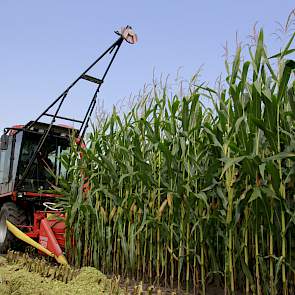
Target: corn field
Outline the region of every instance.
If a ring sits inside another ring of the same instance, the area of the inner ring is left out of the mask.
[[[205,294],[209,284],[217,285],[224,289],[225,294],[294,294],[295,288],[295,87],[294,75],[295,62],[289,58],[295,51],[292,47],[295,33],[279,54],[268,58],[261,30],[255,47],[249,48],[249,61],[242,59],[241,48],[237,49],[234,60],[226,63],[227,74],[225,87],[220,91],[200,86],[182,97],[168,95],[166,90],[155,87],[152,93],[143,98],[127,113],[120,115],[114,110],[101,125],[92,132],[86,148],[80,150],[73,145],[71,154],[62,156],[63,164],[69,169],[67,179],[61,177],[59,191],[63,196],[59,202],[67,209],[67,250],[71,263],[77,266],[93,265],[105,273],[114,273],[151,283],[182,289],[199,294]],[[210,100],[213,107],[203,106],[204,99]]]

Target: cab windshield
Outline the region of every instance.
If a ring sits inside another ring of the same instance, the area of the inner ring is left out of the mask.
[[[64,138],[57,136],[48,136],[40,151],[39,151],[35,160],[30,170],[22,184],[20,189],[24,191],[29,191],[36,192],[42,190],[46,190],[56,183],[56,175],[61,175],[63,168],[60,159],[61,155],[67,151],[69,147],[69,142],[68,138]],[[17,178],[21,179],[26,168],[36,149],[42,135],[29,132],[24,132],[23,140],[20,155],[20,159],[18,169]]]

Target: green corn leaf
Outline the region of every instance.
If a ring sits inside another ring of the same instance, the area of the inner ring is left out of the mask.
[[[276,58],[280,57],[281,58],[290,54],[294,53],[295,51],[295,49],[288,49],[290,50],[283,51],[277,54],[273,55],[270,57],[269,58],[269,59]]]
[[[255,187],[253,190],[253,191],[248,202],[249,203],[250,203],[258,199],[262,199],[261,191],[260,189]]]
[[[278,100],[279,101],[281,100],[287,89],[287,86],[292,72],[295,68],[295,61],[291,60],[287,60],[285,63],[282,76],[279,82]]]
[[[239,163],[245,159],[245,156],[240,156],[242,157],[230,158],[221,158],[221,161],[225,163],[225,165],[222,171],[220,178],[222,178],[224,174],[228,169],[234,165],[238,164]]]
[[[293,152],[282,152],[280,153],[279,153],[273,156],[268,157],[263,160],[265,162],[277,160],[281,160],[290,158],[294,158],[295,157],[295,153]]]

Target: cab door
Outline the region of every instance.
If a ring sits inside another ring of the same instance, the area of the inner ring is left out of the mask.
[[[11,176],[11,160],[12,162],[11,156],[12,152],[13,136],[10,136],[5,134],[1,136],[0,149],[0,194],[1,194],[9,192],[9,186],[8,184],[10,180]]]

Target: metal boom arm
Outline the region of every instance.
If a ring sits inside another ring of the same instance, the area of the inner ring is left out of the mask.
[[[120,48],[124,40],[129,43],[133,44],[137,42],[137,36],[129,25],[121,29],[121,32],[114,32],[120,37],[108,48],[85,70],[79,75],[77,79],[72,82],[41,114],[34,121],[29,123],[22,128],[22,130],[29,130],[43,117],[50,117],[51,119],[47,129],[42,136],[24,172],[22,177],[17,184],[17,187],[20,187],[27,176],[37,156],[50,132],[51,129],[56,119],[60,119],[73,122],[80,124],[79,132],[77,136],[82,140],[88,127],[89,121],[94,110],[97,100],[97,96],[114,60],[117,55]],[[97,84],[94,94],[90,102],[86,112],[84,118],[80,120],[74,118],[70,118],[59,115],[61,108],[65,101],[70,90],[82,79],[88,81],[88,82]],[[113,54],[103,74],[101,79],[88,75],[88,72],[104,57],[108,54]],[[49,113],[49,112],[53,107],[57,107],[53,114]]]

